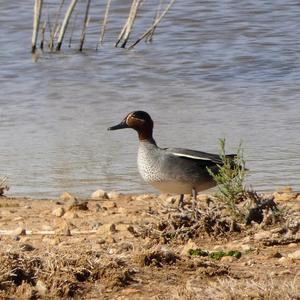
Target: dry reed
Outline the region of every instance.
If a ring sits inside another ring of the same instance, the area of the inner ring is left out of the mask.
[[[51,52],[54,49],[60,52],[67,30],[70,32],[69,47],[71,47],[73,36],[73,34],[78,32],[75,27],[77,16],[80,12],[76,13],[76,16],[73,20],[72,26],[68,29],[69,24],[75,9],[78,11],[77,4],[79,0],[72,0],[66,5],[66,0],[61,0],[54,18],[54,23],[51,24],[49,13],[46,13],[46,21],[43,21],[43,25],[41,29],[41,36],[40,45],[41,49],[45,49],[45,43],[46,29],[49,28],[49,37],[48,46]],[[122,28],[115,44],[115,47],[125,48],[133,31],[134,25],[141,6],[146,1],[140,0],[132,0],[126,21]],[[152,24],[141,37],[136,40],[128,49],[134,48],[133,47],[146,37],[146,42],[152,41],[155,30],[158,25],[174,3],[176,0],[171,0],[164,10],[162,10],[162,6],[163,0],[158,0],[159,4],[155,14],[154,19]],[[42,12],[43,0],[35,0],[32,42],[32,52],[34,53],[37,46],[38,34],[41,20]],[[92,0],[86,0],[86,3],[83,15],[83,24],[79,41],[79,51],[83,51],[84,43],[86,39],[88,26],[90,19],[89,14],[92,4]],[[104,38],[107,28],[107,22],[109,17],[109,13],[111,9],[112,0],[107,0],[105,7],[104,15],[99,35],[99,39],[96,46],[97,51],[99,46],[103,46]],[[65,13],[61,21],[62,11],[67,5]]]
[[[61,48],[64,36],[69,22],[70,18],[77,3],[77,0],[72,0],[65,15],[62,26],[60,30],[60,31],[57,44],[56,50],[58,50],[58,52]]]
[[[38,36],[39,27],[40,23],[41,15],[43,1],[41,0],[37,0],[35,1],[34,10],[34,19],[33,26],[32,43],[32,53],[35,53],[36,49],[37,40]]]

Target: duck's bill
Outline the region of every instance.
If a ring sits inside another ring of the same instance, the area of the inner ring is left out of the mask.
[[[108,130],[116,130],[121,129],[128,128],[128,125],[124,122],[122,122],[119,124],[108,128]]]

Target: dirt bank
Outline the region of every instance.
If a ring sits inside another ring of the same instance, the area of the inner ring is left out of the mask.
[[[140,195],[135,196],[112,193],[99,195],[99,199],[74,199],[69,195],[54,200],[0,197],[0,297],[4,299],[60,299],[64,298],[91,299],[295,299],[300,296],[300,200],[296,192],[283,199],[279,199],[285,193],[280,193],[277,203],[284,216],[278,221],[249,225],[229,223],[206,201],[209,196],[200,195],[197,212],[188,203],[183,211],[178,210],[175,198],[170,196]]]

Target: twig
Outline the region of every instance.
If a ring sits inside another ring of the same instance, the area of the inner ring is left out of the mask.
[[[96,50],[98,50],[98,49],[99,43],[101,47],[103,43],[104,33],[105,35],[107,21],[110,7],[111,3],[112,0],[108,0],[107,3],[104,17],[101,30],[100,36],[99,40],[97,44]]]
[[[137,39],[128,49],[132,49],[134,47],[143,39],[159,24],[163,17],[164,17],[171,7],[175,2],[177,0],[171,0],[164,11],[160,16],[145,33],[140,36],[141,37]]]
[[[41,15],[43,1],[41,0],[35,0],[34,11],[34,19],[33,26],[32,43],[32,53],[35,53],[36,49],[37,39],[38,37],[39,27]]]
[[[58,43],[56,49],[58,52],[61,48],[61,47],[66,30],[69,21],[73,11],[76,5],[77,1],[78,0],[72,0],[65,15],[62,26],[60,30],[60,33],[58,39]]]

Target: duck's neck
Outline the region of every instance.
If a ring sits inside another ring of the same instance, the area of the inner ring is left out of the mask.
[[[152,134],[152,130],[139,130],[138,133],[139,141],[142,142],[147,142],[152,144],[157,145],[154,139]]]

